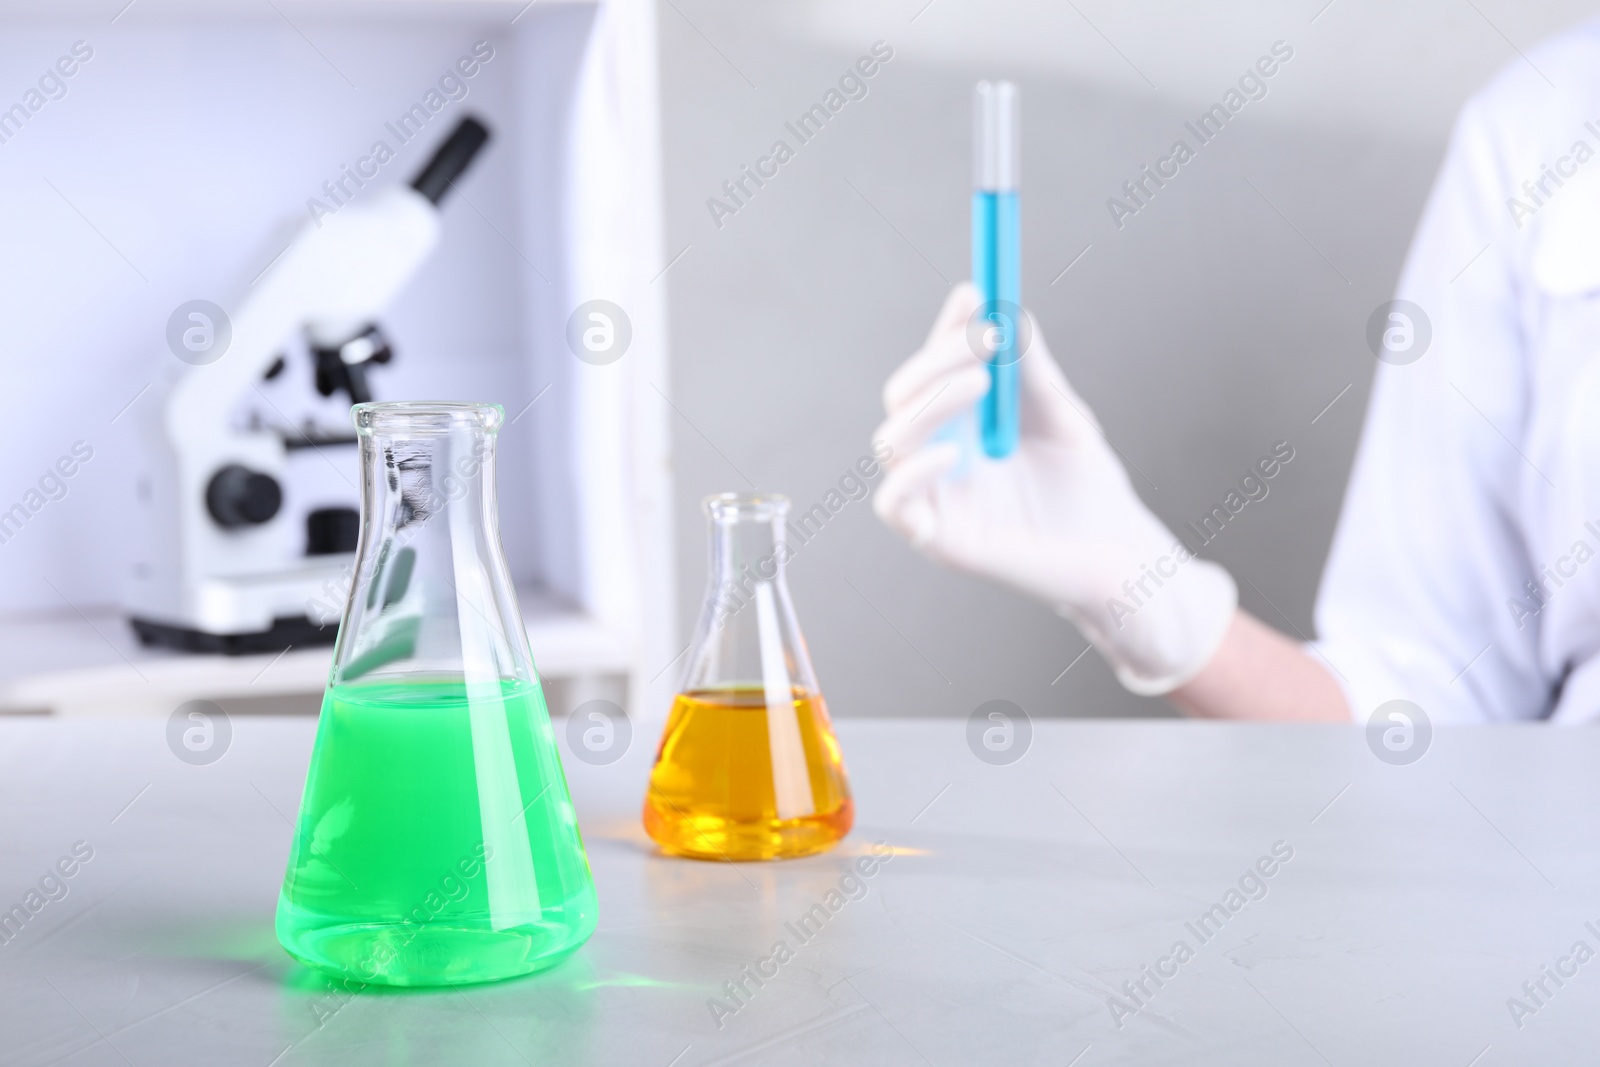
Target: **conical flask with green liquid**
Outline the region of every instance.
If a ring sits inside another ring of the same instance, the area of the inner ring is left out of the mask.
[[[498,405],[463,403],[370,403],[353,408],[362,464],[362,517],[359,544],[276,918],[277,938],[296,960],[357,982],[401,986],[452,985],[496,980],[552,967],[584,943],[596,927],[595,889],[498,534],[494,444],[505,414]]]

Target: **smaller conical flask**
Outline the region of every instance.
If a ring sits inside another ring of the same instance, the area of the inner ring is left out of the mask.
[[[850,830],[854,810],[842,757],[791,602],[784,567],[791,554],[784,533],[789,501],[779,495],[721,494],[704,501],[711,528],[710,571],[705,602],[680,688],[661,739],[644,806],[644,828],[666,852],[708,860],[766,860],[804,856],[830,848]]]
[[[362,464],[362,524],[351,583],[275,921],[279,941],[297,960],[359,983],[420,986],[490,981],[549,968],[580,946],[595,929],[597,914],[593,882],[498,533],[493,444],[505,414],[498,405],[458,403],[373,403],[353,408]]]

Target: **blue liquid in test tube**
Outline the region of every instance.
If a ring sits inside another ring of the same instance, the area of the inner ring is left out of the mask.
[[[974,97],[974,191],[972,201],[972,282],[985,301],[983,311],[998,346],[989,361],[990,389],[978,406],[984,454],[997,459],[1008,457],[1016,448],[1019,430],[1019,360],[1018,337],[1021,323],[1019,200],[1018,196],[1019,148],[1018,93],[1013,82],[983,82],[977,84]]]

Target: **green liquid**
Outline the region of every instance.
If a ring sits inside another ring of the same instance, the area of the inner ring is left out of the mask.
[[[539,685],[512,681],[468,686],[460,678],[330,687],[325,697],[302,806],[277,912],[276,931],[281,944],[298,960],[357,982],[407,986],[484,982],[549,968],[580,946],[596,928],[597,908],[593,882]]]

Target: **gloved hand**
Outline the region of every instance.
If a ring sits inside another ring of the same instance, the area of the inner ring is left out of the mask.
[[[1050,355],[1035,323],[1021,366],[1020,442],[1006,460],[992,461],[976,447],[933,438],[950,420],[970,412],[989,387],[989,372],[968,341],[967,324],[982,302],[973,287],[963,282],[947,299],[924,346],[892,374],[883,391],[888,417],[874,435],[892,448],[887,473],[873,500],[876,514],[931,559],[1004,583],[1055,607],[1108,659],[1124,686],[1141,695],[1165,694],[1198,674],[1221,644],[1237,606],[1237,587],[1222,566],[1198,559],[1143,505],[1097,422]]]

